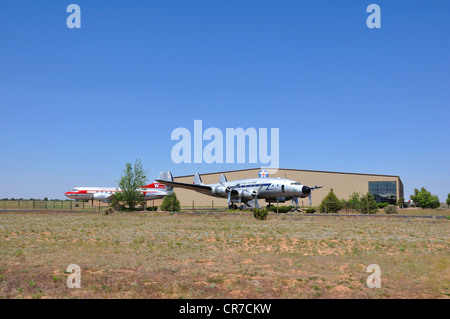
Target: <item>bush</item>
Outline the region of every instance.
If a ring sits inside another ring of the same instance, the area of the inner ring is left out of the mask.
[[[357,192],[353,192],[348,201],[347,201],[349,208],[355,209],[359,208],[360,204],[360,194]]]
[[[379,209],[374,197],[369,191],[368,193],[367,193],[360,198],[360,209],[362,214],[376,214]]]
[[[268,210],[266,209],[254,209],[253,212],[254,217],[257,219],[262,220],[266,220],[268,216]]]
[[[386,214],[398,214],[398,207],[395,205],[389,205],[385,207],[384,210]]]
[[[377,204],[378,208],[382,209],[388,206],[390,204],[386,202],[383,203],[379,203]]]
[[[396,204],[399,208],[403,208],[405,205],[405,201],[404,197],[400,197],[397,202]]]
[[[167,195],[165,196],[160,208],[163,211],[170,211],[179,212],[180,210],[181,209],[179,200],[177,198],[175,193],[171,193],[173,194]]]
[[[147,209],[145,210],[150,211],[157,211],[158,210],[158,206],[150,206],[145,208]]]
[[[108,215],[112,214],[115,210],[111,207],[105,209],[103,209],[102,214],[103,215]]]
[[[309,207],[311,208],[307,208],[305,211],[305,213],[310,214],[312,214],[316,212],[318,210],[315,208]]]
[[[278,213],[286,213],[292,210],[293,206],[278,206]],[[276,214],[277,210],[277,206],[269,206],[267,209],[270,211],[275,212]]]
[[[342,203],[337,197],[334,193],[331,189],[327,196],[323,199],[319,207],[319,211],[322,213],[336,213],[340,210],[342,209],[343,205]]]

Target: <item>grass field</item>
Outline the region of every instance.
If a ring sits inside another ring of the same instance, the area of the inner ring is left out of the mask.
[[[111,215],[75,212],[5,212],[0,214],[0,297],[5,298],[450,298],[449,219],[440,219],[333,217],[288,216],[271,214],[267,221],[258,221],[250,214],[209,215],[156,213],[115,213]],[[66,268],[70,263],[81,266],[81,289],[69,289],[66,285]],[[378,264],[381,268],[381,289],[371,289],[366,286],[367,276],[366,269],[369,264]]]

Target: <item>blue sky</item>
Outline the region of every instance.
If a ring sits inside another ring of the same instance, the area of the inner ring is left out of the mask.
[[[399,175],[404,183],[406,198],[416,188],[425,187],[444,201],[450,191],[449,170],[450,40],[450,1],[258,1],[254,0],[206,1],[13,1],[5,0],[0,3],[0,197],[37,197],[64,198],[64,192],[76,186],[115,186],[126,163],[141,159],[151,178],[155,178],[161,170],[170,170],[176,175],[255,167],[259,164],[175,164],[171,158],[171,150],[176,142],[169,139],[174,128],[185,127],[193,131],[194,119],[202,119],[204,128],[276,128],[280,129],[280,167],[317,170]],[[372,2],[381,6],[381,29],[368,29],[366,8]],[[66,7],[74,2],[81,7],[81,29],[68,29]]]

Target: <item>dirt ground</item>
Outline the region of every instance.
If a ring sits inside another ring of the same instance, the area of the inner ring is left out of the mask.
[[[0,214],[0,298],[450,298],[449,220],[430,218],[385,218],[288,216],[271,214],[266,222],[257,220],[250,214],[219,214],[117,213],[108,216],[97,213],[64,212],[6,212]],[[66,271],[69,264],[79,265],[81,272],[81,288],[68,288],[66,282],[69,275]],[[373,263],[380,266],[381,288],[368,288],[366,283],[369,275],[366,268]]]

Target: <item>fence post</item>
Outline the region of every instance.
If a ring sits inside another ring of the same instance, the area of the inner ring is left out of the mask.
[[[277,201],[277,215],[279,213],[278,209],[279,203],[277,199]]]
[[[82,205],[83,212],[85,209],[85,202],[83,202],[83,207]]]
[[[20,202],[22,201],[18,200],[18,209],[20,209]]]
[[[35,208],[35,200],[33,200],[32,203],[32,210],[36,209]]]
[[[212,210],[214,210],[214,201],[212,199]]]
[[[194,211],[195,210],[194,205],[194,201],[193,199],[192,206],[192,210]]]

